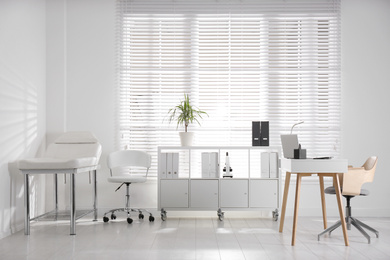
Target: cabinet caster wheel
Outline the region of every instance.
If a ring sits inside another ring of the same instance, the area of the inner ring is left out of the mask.
[[[128,225],[129,223],[130,225],[133,221],[133,219],[131,218],[127,218]]]
[[[279,214],[278,211],[274,211],[273,210],[272,215],[274,221],[278,221]]]
[[[149,222],[154,222],[155,218],[153,216],[149,216]]]
[[[116,219],[116,215],[115,214],[111,214],[111,220],[115,220]]]
[[[141,212],[138,217],[140,218],[138,219],[144,219],[144,216]]]
[[[104,215],[103,220],[104,222],[108,222],[109,220],[109,218],[105,216]]]

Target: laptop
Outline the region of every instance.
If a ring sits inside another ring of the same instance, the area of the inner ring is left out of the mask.
[[[288,159],[293,159],[294,157],[294,149],[298,149],[299,147],[298,137],[297,134],[288,134],[284,135],[281,135],[282,148],[284,157]],[[315,157],[310,159],[331,159],[334,157],[330,156],[325,156],[323,157]]]
[[[284,157],[288,159],[293,159],[294,157],[294,149],[298,149],[299,147],[298,138],[297,134],[287,134],[285,135],[281,135],[281,139],[283,152]]]

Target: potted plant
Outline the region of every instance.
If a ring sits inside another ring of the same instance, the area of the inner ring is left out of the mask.
[[[180,104],[169,110],[168,115],[169,113],[169,123],[177,119],[177,127],[184,124],[185,130],[184,132],[179,132],[182,147],[183,146],[191,146],[193,137],[193,133],[188,131],[188,127],[190,123],[196,122],[200,125],[199,119],[202,119],[204,115],[208,115],[206,112],[202,111],[195,107],[191,105],[188,95],[184,93],[184,100],[181,101]]]

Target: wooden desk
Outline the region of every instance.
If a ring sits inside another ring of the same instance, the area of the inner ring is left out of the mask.
[[[327,176],[329,177],[333,177],[333,184],[336,190],[336,195],[345,244],[347,247],[349,244],[344,214],[338,173],[343,173],[348,171],[348,163],[346,159],[332,159],[328,160],[324,159],[283,159],[281,161],[281,169],[286,171],[286,175],[280,223],[279,232],[283,232],[283,229],[286,207],[289,187],[291,174],[297,174],[293,222],[292,239],[291,245],[295,246],[298,213],[301,182],[302,177],[315,174],[319,175],[321,198],[323,215],[324,229],[327,229],[326,209],[323,177]]]

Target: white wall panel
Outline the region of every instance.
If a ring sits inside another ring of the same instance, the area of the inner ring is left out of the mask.
[[[10,0],[2,0],[0,6],[0,144],[0,238],[23,228],[24,219],[23,182],[23,177],[16,168],[15,161],[22,158],[33,157],[40,154],[40,147],[45,147],[46,104],[45,100],[46,92],[46,53],[45,0],[39,0],[34,1],[26,0],[14,1]],[[45,178],[34,176],[32,180],[31,189],[32,215],[41,214],[44,208]]]

